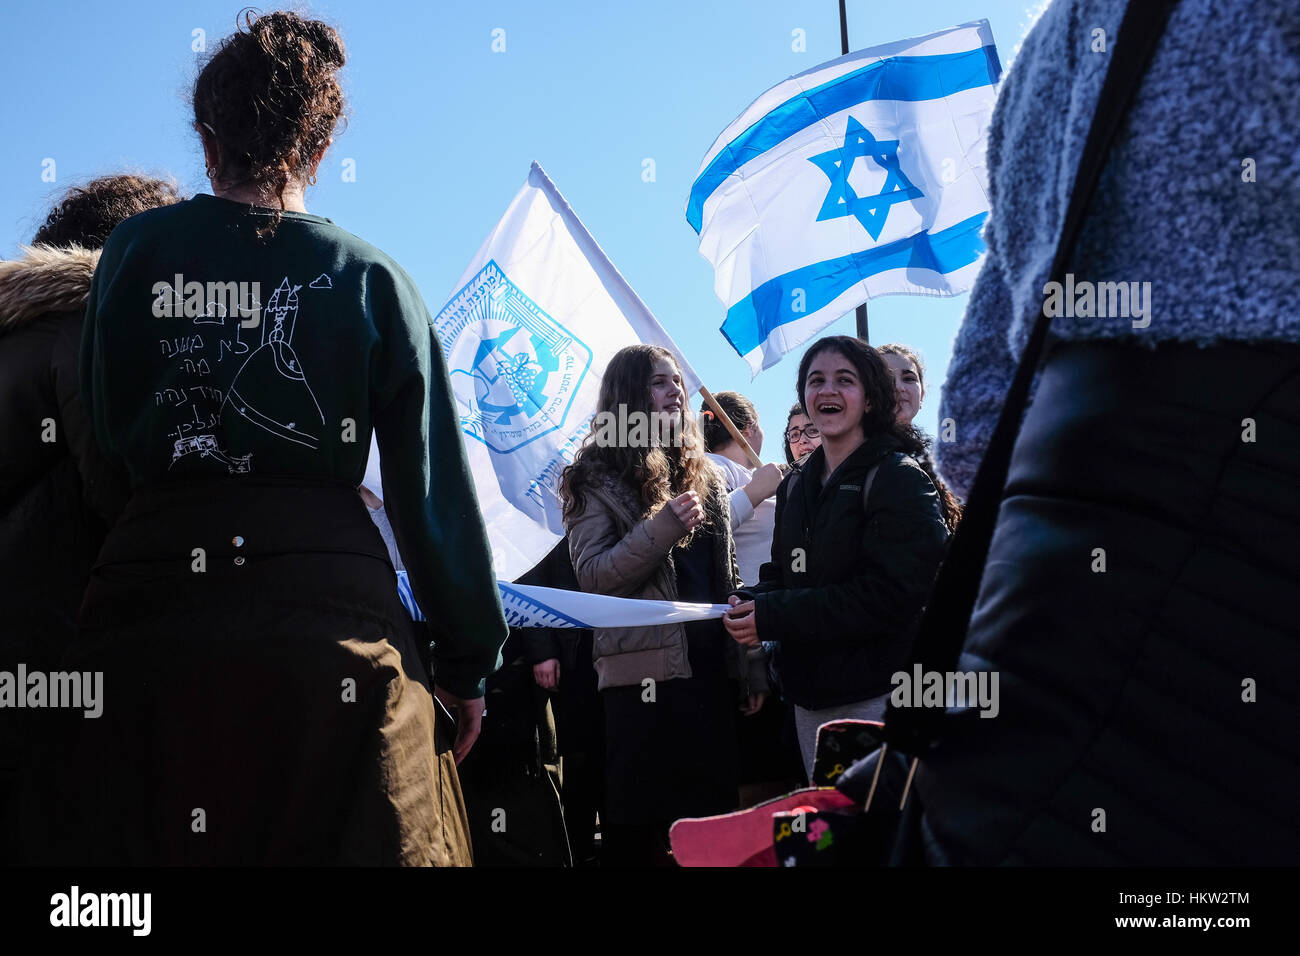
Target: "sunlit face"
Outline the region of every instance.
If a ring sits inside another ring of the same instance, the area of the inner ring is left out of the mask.
[[[668,357],[659,357],[655,361],[650,380],[651,411],[676,415],[681,415],[686,405],[686,396],[682,384],[681,375],[675,363]]]
[[[804,405],[821,434],[823,441],[832,441],[862,435],[862,419],[869,407],[859,374],[850,360],[839,351],[829,348],[816,355],[809,368],[804,390]]]
[[[763,440],[764,436],[759,424],[756,422],[742,430],[742,433],[757,455],[761,456]]]
[[[790,447],[793,458],[797,461],[809,454],[821,443],[820,433],[809,417],[802,414],[797,413],[792,415],[787,426],[786,439]],[[815,434],[810,434],[805,430],[810,427]]]
[[[897,419],[900,424],[910,424],[920,410],[924,392],[919,373],[914,363],[904,355],[892,353],[883,353],[881,357],[893,373],[898,404]]]

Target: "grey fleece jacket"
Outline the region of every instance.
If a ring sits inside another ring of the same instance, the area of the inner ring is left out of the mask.
[[[1300,260],[1300,7],[1294,0],[1182,0],[1173,14],[1100,178],[1069,269],[1077,282],[1151,283],[1137,288],[1148,315],[1058,316],[1051,323],[1055,340],[1119,340],[1146,347],[1173,341],[1190,343],[1300,341],[1296,299]],[[958,333],[941,400],[940,420],[951,418],[956,440],[936,442],[937,467],[956,494],[966,496],[1034,321],[1040,312],[1072,183],[1127,0],[1055,0],[1032,28],[1003,81],[991,123],[987,154],[992,210],[984,231],[988,251]],[[1093,51],[1101,29],[1107,52]]]

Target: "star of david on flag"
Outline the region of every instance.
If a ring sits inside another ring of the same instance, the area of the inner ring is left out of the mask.
[[[811,161],[823,170],[832,183],[818,216],[818,221],[849,215],[854,216],[875,241],[883,229],[891,205],[901,201],[917,198],[923,195],[907,178],[899,167],[897,155],[898,141],[880,142],[853,117],[849,115],[843,147],[810,157]],[[880,194],[857,195],[847,176],[859,158],[870,158],[888,174]]]
[[[957,295],[971,288],[984,247],[979,233],[989,209],[984,143],[1001,69],[988,21],[979,21],[935,33],[858,51],[794,76],[763,94],[719,136],[704,158],[687,202],[687,219],[699,234],[701,253],[715,268],[715,291],[727,310],[721,331],[756,374],[868,299],[889,294]]]

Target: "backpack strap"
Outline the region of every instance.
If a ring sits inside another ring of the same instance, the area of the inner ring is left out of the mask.
[[[925,671],[947,672],[956,670],[976,600],[1030,386],[1045,352],[1050,317],[1040,310],[988,447],[978,469],[961,523],[952,538],[917,633],[911,664],[920,664]],[[1103,166],[1177,0],[1130,0],[1125,10],[1074,181],[1050,277],[1061,285]],[[889,745],[916,756],[924,754],[937,737],[945,712],[942,708],[895,708],[891,701],[887,713],[885,737]]]
[[[882,462],[877,462],[868,472],[865,477],[863,484],[862,498],[864,514],[866,513],[869,494],[874,480]]]

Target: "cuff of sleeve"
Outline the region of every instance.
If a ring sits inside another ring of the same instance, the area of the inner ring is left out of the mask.
[[[655,514],[644,520],[644,526],[648,536],[653,545],[660,551],[666,554],[671,551],[673,546],[686,534],[686,527],[669,506],[665,505]]]
[[[464,700],[474,699],[485,695],[486,683],[485,677],[478,680],[456,673],[453,669],[434,663],[434,681],[435,685],[455,696]]]
[[[730,494],[730,504],[734,519],[734,525],[742,524],[754,515],[754,506],[744,488],[738,488]]]
[[[525,656],[530,664],[535,664],[560,657],[559,642],[550,628],[532,628],[530,629],[519,629],[533,632],[526,635],[524,641]]]

